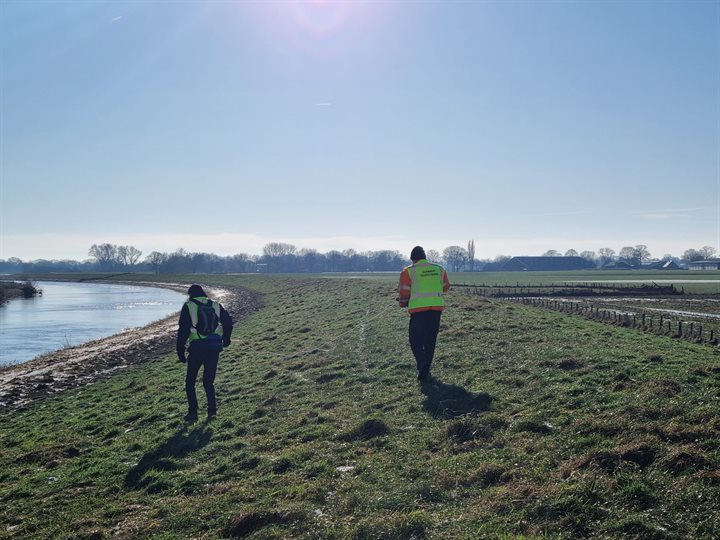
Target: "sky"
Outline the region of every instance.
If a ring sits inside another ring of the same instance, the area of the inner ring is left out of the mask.
[[[0,1],[0,258],[85,260],[90,245],[107,242],[138,247],[145,253],[176,250],[259,254],[267,242],[289,242],[300,248],[410,251],[414,244],[437,250],[474,239],[477,259],[504,255],[538,255],[549,249],[582,251],[645,244],[656,258],[707,245],[720,248],[720,1],[647,2],[295,1]]]

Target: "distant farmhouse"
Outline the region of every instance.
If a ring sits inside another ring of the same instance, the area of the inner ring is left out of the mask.
[[[720,259],[711,259],[707,260],[693,261],[688,263],[689,270],[720,270]]]
[[[638,265],[634,265],[625,261],[615,261],[607,263],[600,268],[603,270],[680,270],[680,268],[672,259],[667,261],[659,261],[645,262]]]
[[[594,269],[596,265],[592,262],[579,256],[521,256],[519,257],[513,257],[503,264],[501,270],[504,271],[556,271],[571,270]]]
[[[635,268],[630,264],[624,261],[613,261],[607,263],[600,268],[603,270],[631,270]]]
[[[670,260],[664,261],[659,261],[644,263],[641,264],[641,269],[646,270],[679,270],[680,268],[674,261]]]

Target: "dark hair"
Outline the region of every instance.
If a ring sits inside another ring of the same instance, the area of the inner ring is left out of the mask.
[[[192,298],[195,297],[199,297],[206,296],[206,294],[201,286],[196,284],[194,284],[189,287],[187,294]]]
[[[410,258],[413,261],[421,260],[422,259],[426,259],[426,255],[424,250],[421,246],[417,246],[412,249],[411,253]]]

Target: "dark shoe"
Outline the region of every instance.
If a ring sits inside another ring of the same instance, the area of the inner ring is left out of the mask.
[[[189,413],[184,416],[183,420],[187,423],[193,423],[197,421],[198,417],[196,413]]]
[[[211,421],[216,418],[216,412],[208,412],[207,416],[207,420],[208,422]]]

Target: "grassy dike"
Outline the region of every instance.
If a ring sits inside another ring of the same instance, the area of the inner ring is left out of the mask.
[[[19,538],[436,538],[712,538],[720,529],[720,355],[713,348],[608,326],[563,314],[451,292],[442,325],[432,384],[418,385],[407,341],[407,314],[394,307],[393,280],[266,276],[194,277],[172,280],[243,286],[262,292],[264,307],[237,327],[231,347],[223,353],[217,379],[219,417],[210,424],[184,425],[183,367],[173,355],[133,367],[108,380],[66,392],[0,418],[0,537]]]

